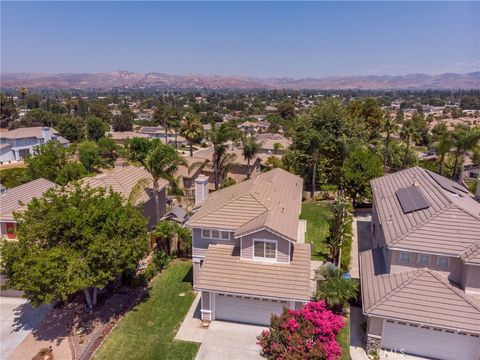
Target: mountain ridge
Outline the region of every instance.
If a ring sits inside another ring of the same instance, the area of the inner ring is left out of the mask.
[[[185,75],[175,75],[159,72],[139,73],[123,70],[116,70],[102,73],[60,73],[56,74],[40,73],[0,73],[0,83],[2,88],[16,88],[20,87],[54,89],[105,89],[135,87],[158,88],[187,88],[272,89],[290,89],[294,90],[307,89],[327,90],[336,89],[369,89],[373,90],[392,89],[470,89],[480,88],[480,71],[463,74],[455,73],[445,73],[436,75],[420,74],[394,75],[361,75],[294,78],[290,77],[272,77],[262,78],[250,76],[234,75],[230,76],[193,74]]]

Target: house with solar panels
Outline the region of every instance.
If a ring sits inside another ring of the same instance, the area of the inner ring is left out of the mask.
[[[371,183],[374,201],[371,226],[372,249],[360,253],[360,271],[363,311],[367,319],[367,351],[381,349],[429,358],[476,360],[480,359],[480,203],[461,185],[420,167],[415,167],[374,179]]]

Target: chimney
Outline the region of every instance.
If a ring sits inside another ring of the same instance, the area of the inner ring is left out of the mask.
[[[197,206],[202,205],[205,200],[208,196],[209,191],[208,188],[208,177],[203,174],[200,174],[195,180],[195,206]]]
[[[44,141],[44,143],[46,143],[52,139],[51,129],[48,127],[43,127],[42,130],[42,134]]]

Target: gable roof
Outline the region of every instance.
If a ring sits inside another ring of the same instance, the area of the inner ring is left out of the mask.
[[[16,187],[9,189],[4,193],[0,195],[0,220],[5,221],[14,220],[13,213],[14,212],[25,210],[28,204],[33,198],[40,197],[49,189],[57,187],[57,184],[43,178],[37,179]]]
[[[115,192],[119,193],[124,199],[128,199],[131,192],[140,179],[148,179],[148,185],[137,201],[137,205],[148,200],[153,195],[152,188],[152,179],[150,174],[142,167],[132,166],[133,165],[122,168],[114,168],[110,173],[99,175],[95,177],[83,180],[83,184],[92,188],[101,187],[107,189],[111,189]],[[159,188],[161,189],[167,186],[168,182],[164,179],[159,179]]]
[[[362,297],[364,313],[368,315],[414,322],[416,323],[480,333],[480,302],[457,287],[441,274],[427,268],[423,268],[391,274],[379,274],[375,268],[374,252],[370,250],[360,253],[360,257]]]
[[[300,177],[289,173],[281,169],[275,169],[251,179],[210,194],[202,206],[187,223],[189,227],[205,227],[234,230],[236,237],[265,228],[293,242],[297,240],[303,181]]]
[[[480,204],[474,200],[472,195],[457,183],[418,167],[414,167],[381,177],[371,181],[375,205],[385,240],[389,247],[429,253],[437,253],[452,256],[459,256],[480,241]],[[395,194],[399,189],[405,188],[415,186],[426,200],[430,207],[405,214]],[[467,263],[470,258],[466,255],[463,259]]]
[[[195,286],[195,290],[215,291],[257,296],[262,296],[304,301],[310,300],[312,293],[310,278],[310,244],[295,244],[291,263],[266,263],[250,260],[241,260],[238,247],[223,245],[210,245]]]
[[[4,131],[0,133],[0,138],[11,139],[29,138],[33,137],[39,139],[43,139],[43,135],[42,130],[45,126],[37,126],[39,127],[34,127],[16,128],[18,129]],[[58,136],[58,131],[52,128],[49,128],[53,137]],[[66,139],[61,138],[64,140]]]

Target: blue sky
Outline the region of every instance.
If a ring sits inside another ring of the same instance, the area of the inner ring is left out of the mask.
[[[392,74],[462,72],[478,71],[480,67],[480,2],[474,2],[255,2],[9,2],[1,1],[1,72],[101,72],[121,69],[143,73],[155,71],[173,74],[246,75],[265,77],[317,77],[340,75]]]

